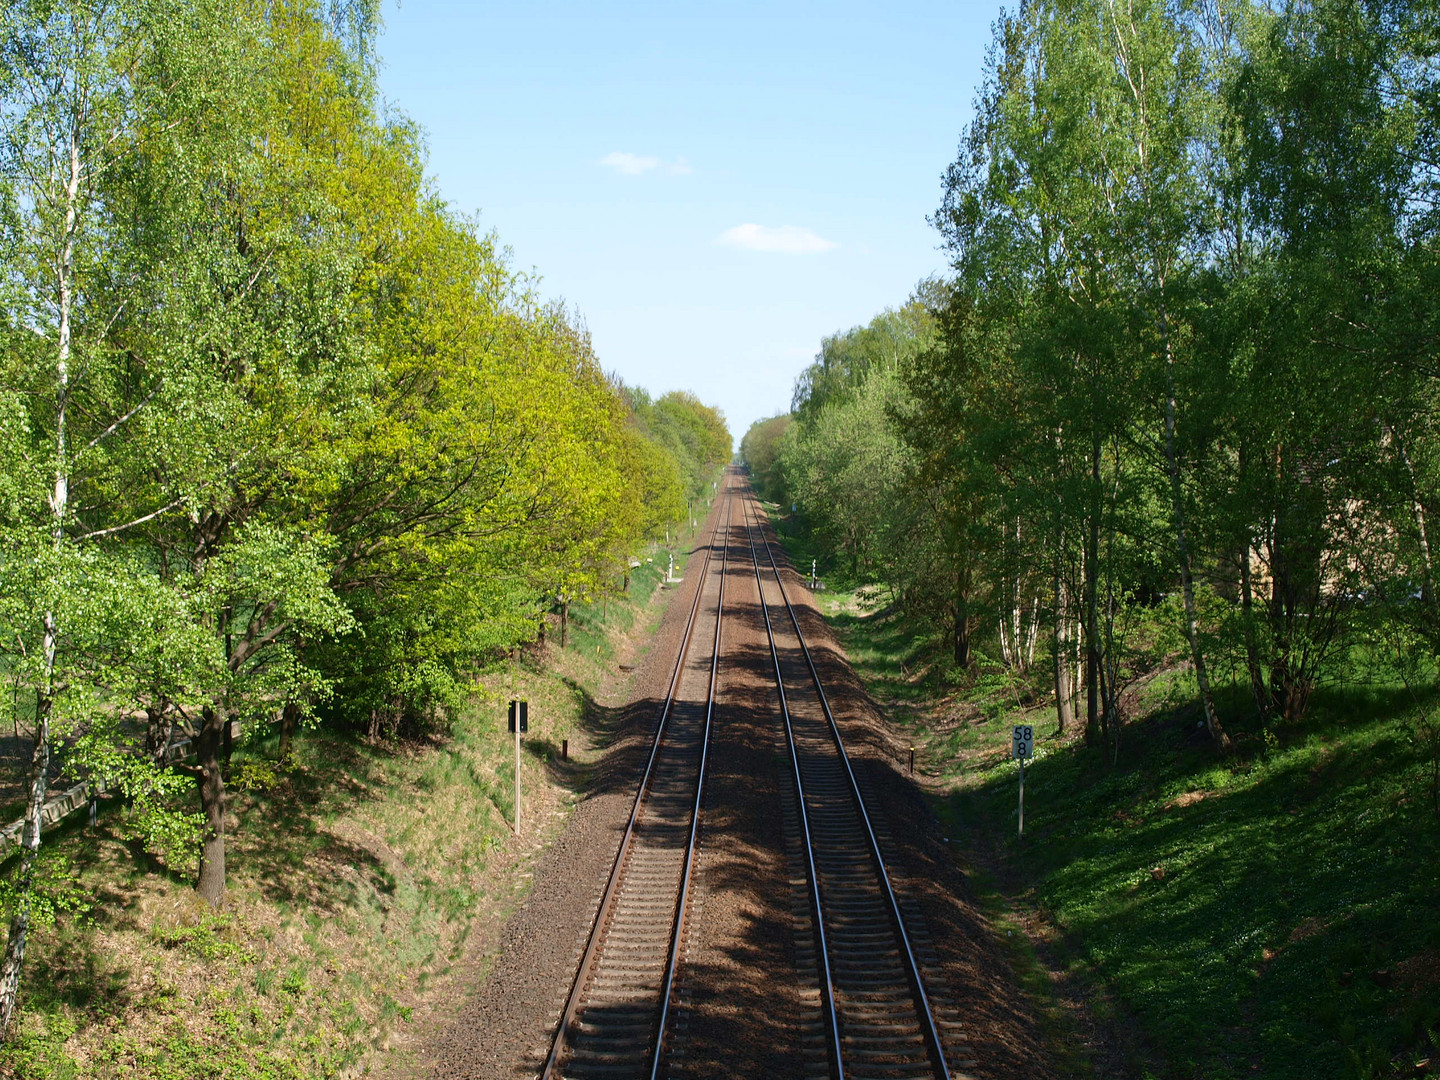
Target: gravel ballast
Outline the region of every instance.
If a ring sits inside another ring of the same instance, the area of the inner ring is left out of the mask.
[[[732,531],[717,709],[700,843],[666,1067],[671,1077],[799,1077],[824,1075],[817,992],[806,984],[804,893],[787,833],[786,800],[792,798],[765,632],[738,504]],[[453,1023],[433,1034],[421,1057],[436,1080],[535,1076],[544,1058],[612,865],[683,632],[698,572],[674,589],[648,654],[614,698],[598,707],[592,730],[593,759],[580,800],[556,842],[538,859],[532,893],[507,922],[491,963],[476,966],[476,985]],[[963,1008],[966,1040],[976,1063],[969,1074],[1000,1080],[1048,1077],[1036,1022],[991,929],[981,917],[923,796],[902,770],[908,754],[862,686],[798,575],[782,566],[784,580],[849,750],[908,920],[921,919],[940,959],[939,978]],[[719,499],[701,535],[706,543],[725,500]]]

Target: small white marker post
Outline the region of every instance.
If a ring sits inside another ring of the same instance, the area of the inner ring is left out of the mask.
[[[1023,839],[1024,813],[1024,772],[1026,759],[1033,757],[1034,740],[1033,725],[1015,725],[1012,730],[1012,757],[1019,760],[1019,807],[1018,832],[1019,838]]]
[[[509,729],[514,734],[515,762],[514,831],[519,836],[521,825],[521,735],[528,732],[528,701],[513,699],[509,702]]]

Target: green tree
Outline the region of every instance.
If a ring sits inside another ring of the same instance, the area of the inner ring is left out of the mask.
[[[781,504],[791,501],[785,483],[785,474],[780,462],[780,447],[785,433],[793,422],[793,416],[788,413],[756,421],[741,440],[740,455],[751,471],[752,480],[762,497]]]
[[[171,624],[186,598],[158,585],[152,565],[125,550],[144,527],[178,514],[184,494],[122,483],[157,462],[141,435],[153,425],[169,357],[149,367],[117,341],[114,329],[154,303],[162,272],[150,230],[165,223],[128,217],[118,194],[143,157],[163,155],[153,117],[160,111],[202,110],[233,91],[233,68],[187,51],[194,23],[209,25],[220,56],[243,53],[244,31],[214,5],[64,3],[12,4],[1,21],[0,141],[7,208],[3,286],[4,396],[14,424],[4,462],[11,497],[3,524],[6,566],[0,599],[16,684],[29,687],[35,740],[20,864],[5,959],[0,966],[0,1021],[9,1026],[29,929],[31,876],[40,842],[40,810],[49,778],[52,738],[58,730],[81,735],[66,765],[117,778],[138,804],[142,832],[171,852],[183,847],[185,822],[164,811],[171,778],[129,755],[112,695],[134,685],[154,624]],[[175,60],[160,79],[153,61],[163,54]],[[193,645],[170,640],[176,651],[194,659]]]

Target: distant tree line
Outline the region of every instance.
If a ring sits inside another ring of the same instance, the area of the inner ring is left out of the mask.
[[[1440,302],[1440,14],[1428,3],[1328,0],[1301,3],[1030,0],[997,21],[983,86],[935,216],[953,271],[866,326],[829,338],[797,384],[791,415],[753,428],[741,445],[766,491],[797,504],[835,574],[876,585],[946,634],[952,664],[963,673],[980,662],[1045,676],[1063,730],[1080,714],[1091,742],[1117,752],[1125,686],[1164,657],[1189,664],[1204,725],[1220,752],[1233,746],[1226,716],[1295,723],[1303,719],[1314,688],[1362,645],[1412,678],[1432,678],[1440,634],[1430,526],[1440,502]]]
[[[731,451],[722,416],[684,393],[650,400],[604,376],[581,322],[561,305],[542,302],[493,237],[445,204],[425,176],[422,134],[404,115],[380,108],[374,77],[377,1],[15,0],[0,15],[0,663],[15,724],[35,734],[21,851],[5,893],[11,923],[0,975],[0,1026],[9,1025],[35,894],[32,888],[51,753],[63,745],[67,772],[111,780],[132,800],[127,827],[179,870],[197,865],[199,894],[217,904],[225,891],[226,760],[236,721],[249,733],[325,721],[388,738],[449,716],[481,665],[535,638],[549,608],[620,586],[632,554],[675,522]],[[192,739],[194,758],[167,768],[159,756],[182,733]]]

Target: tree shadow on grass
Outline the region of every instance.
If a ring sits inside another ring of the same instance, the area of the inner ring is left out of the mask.
[[[388,782],[381,762],[402,753],[400,748],[370,745],[325,734],[323,747],[311,746],[308,763],[285,774],[272,789],[256,792],[236,792],[232,801],[234,827],[228,838],[230,859],[267,901],[331,914],[352,905],[362,887],[372,890],[383,902],[396,894],[396,872],[382,852],[355,835],[338,836],[328,821],[386,797]]]
[[[1057,911],[1076,959],[1123,997],[1168,1060],[1196,1062],[1211,1075],[1257,1070],[1280,1079],[1339,1076],[1345,1060],[1383,1070],[1396,1055],[1425,1056],[1440,1015],[1440,998],[1419,973],[1440,946],[1440,901],[1432,885],[1440,862],[1440,828],[1414,789],[1423,771],[1404,735],[1405,691],[1367,686],[1355,694],[1333,693],[1311,723],[1280,733],[1280,745],[1266,752],[1256,735],[1254,757],[1221,761],[1207,748],[1192,706],[1161,711],[1127,728],[1120,765],[1106,769],[1097,753],[1076,746],[1037,761],[1027,772],[1027,836],[1020,862],[1043,902]],[[1014,780],[996,776],[972,805],[984,813],[972,822],[1003,821],[1014,805]],[[1240,720],[1232,726],[1242,732],[1259,721]]]
[[[57,925],[44,933],[45,947],[32,949],[28,957],[23,989],[27,999],[26,1010],[50,1013],[58,1007],[64,1007],[90,1015],[120,1015],[133,1001],[132,972],[95,947],[94,936],[80,928]]]

